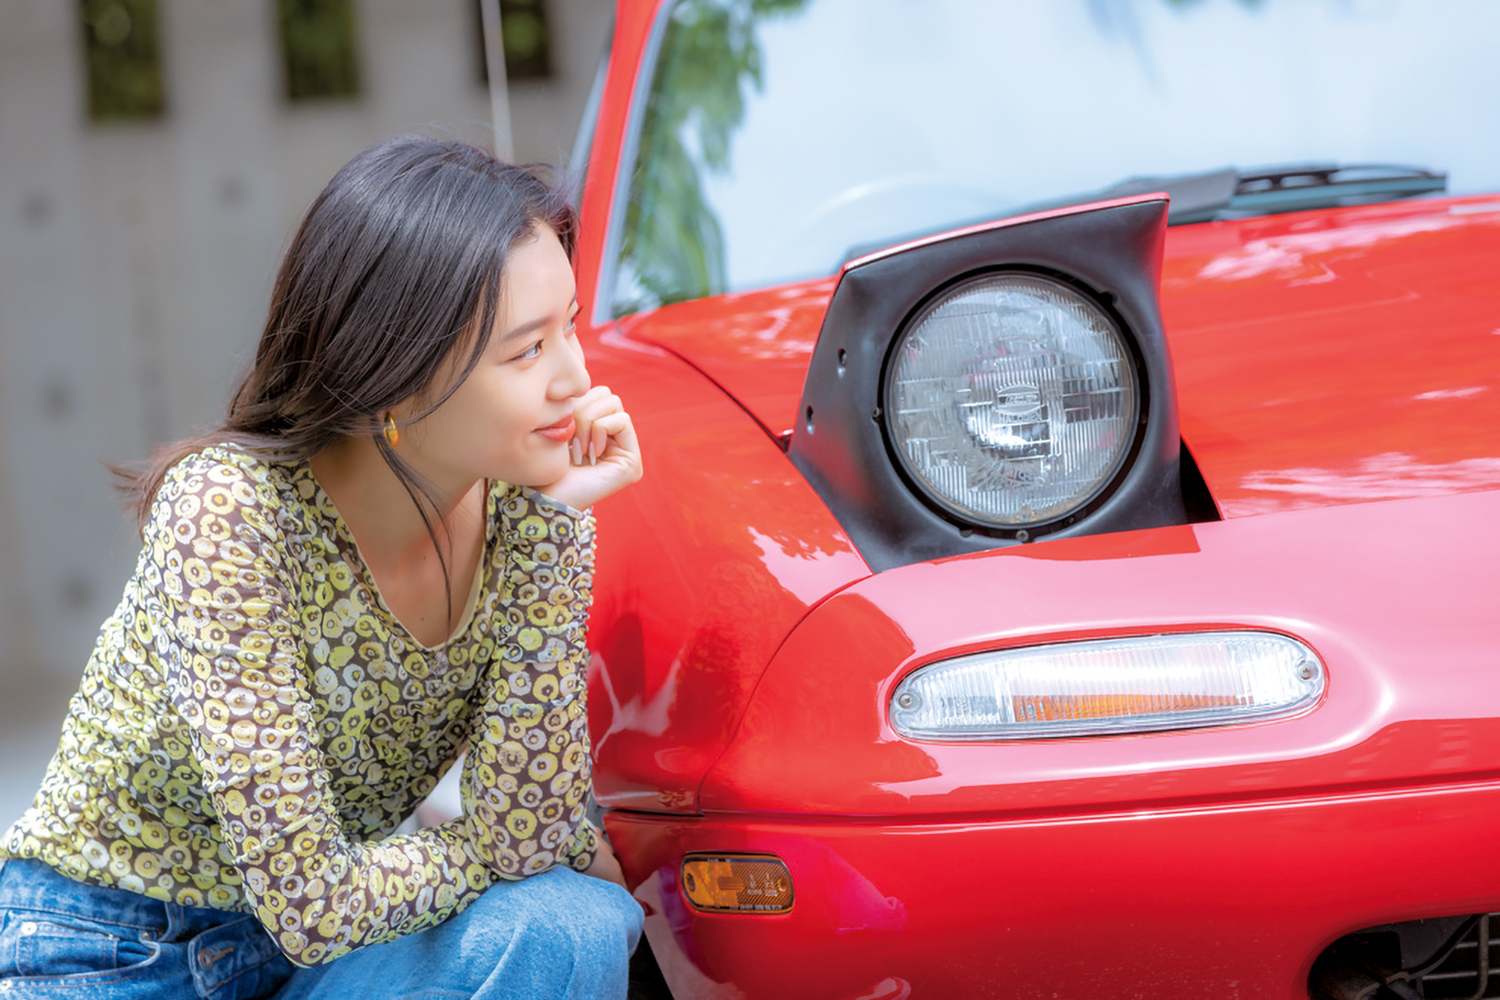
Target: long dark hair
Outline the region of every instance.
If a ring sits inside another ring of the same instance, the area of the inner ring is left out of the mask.
[[[168,468],[186,456],[211,445],[230,442],[273,461],[305,461],[343,437],[368,434],[413,499],[433,535],[431,495],[380,432],[384,412],[415,397],[435,409],[472,370],[488,340],[497,309],[501,278],[510,249],[547,226],[556,234],[571,259],[577,222],[565,192],[546,180],[540,168],[507,165],[476,146],[404,135],[362,151],[338,172],[309,208],[285,255],[274,283],[268,318],[251,368],[232,396],[225,423],[210,432],[163,447],[141,468],[116,469],[127,506],[142,527]],[[458,379],[433,398],[436,381],[453,351],[463,349],[469,354]]]

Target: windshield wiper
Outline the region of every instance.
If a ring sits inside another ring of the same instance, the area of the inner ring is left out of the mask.
[[[1200,173],[1162,177],[1136,177],[1117,183],[1088,197],[1097,200],[1160,191],[1170,194],[1169,224],[1173,225],[1373,203],[1446,191],[1447,174],[1417,167],[1381,164],[1342,165],[1325,163],[1307,164],[1242,171],[1230,168]],[[1075,198],[1064,203],[1080,203]]]
[[[1317,163],[1244,170],[1232,168],[1178,175],[1130,178],[1100,190],[1032,203],[982,217],[948,223],[895,237],[862,242],[849,248],[841,263],[908,241],[1001,218],[1164,190],[1171,197],[1167,224],[1178,225],[1387,201],[1447,191],[1447,174],[1419,167],[1379,164],[1345,165]]]

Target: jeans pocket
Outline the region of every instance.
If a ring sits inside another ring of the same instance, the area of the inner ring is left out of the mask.
[[[97,922],[54,912],[34,912],[11,910],[5,914],[4,926],[0,928],[0,968],[10,974],[32,978],[70,976],[93,973],[115,973],[149,961],[159,953],[159,946],[139,940],[133,929],[122,928],[119,935]]]

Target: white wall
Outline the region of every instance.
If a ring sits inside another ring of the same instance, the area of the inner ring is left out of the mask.
[[[168,113],[160,122],[101,126],[87,122],[83,54],[76,0],[0,0],[0,694],[75,683],[100,623],[112,608],[135,559],[137,539],[113,498],[103,462],[140,460],[157,445],[218,421],[241,362],[254,349],[279,252],[306,205],[336,169],[363,146],[396,133],[417,131],[488,143],[489,103],[475,72],[470,0],[355,0],[363,92],[357,101],[291,106],[282,97],[272,0],[159,0]],[[566,157],[608,27],[611,0],[550,0],[554,79],[511,85],[517,159],[557,162]]]

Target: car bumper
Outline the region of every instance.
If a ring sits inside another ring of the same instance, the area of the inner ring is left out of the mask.
[[[1345,932],[1388,921],[1490,910],[1500,899],[1500,874],[1485,863],[1500,802],[1500,780],[1308,798],[991,820],[925,822],[717,815],[690,819],[613,811],[606,824],[647,915],[647,935],[675,997],[793,998],[1218,996],[1306,998],[1308,970],[1321,950]],[[772,854],[786,862],[796,898],[786,914],[706,914],[690,904],[678,885],[681,860],[690,852]]]

